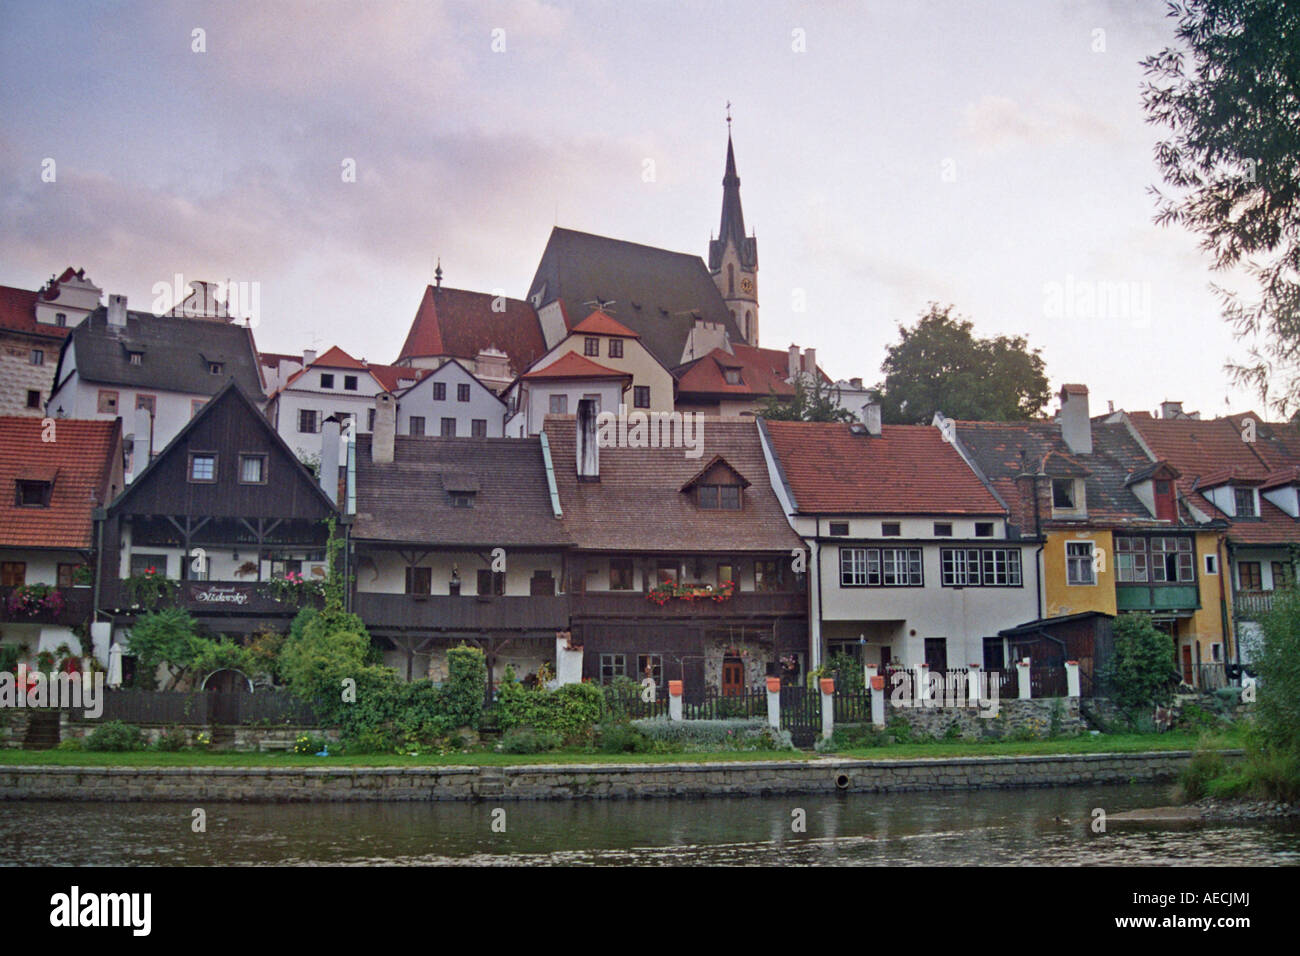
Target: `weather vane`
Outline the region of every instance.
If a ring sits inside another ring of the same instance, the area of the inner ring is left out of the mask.
[[[731,110],[731,102],[728,100],[726,104],[726,122],[728,126],[729,134],[730,132],[732,123]]]

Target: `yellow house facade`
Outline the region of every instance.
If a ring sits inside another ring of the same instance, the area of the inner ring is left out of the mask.
[[[629,412],[636,410],[670,412],[675,408],[675,380],[671,374],[640,341],[640,336],[603,312],[596,311],[579,323],[541,359],[534,363],[533,369],[541,369],[571,353],[581,356],[606,368],[631,375],[631,383],[625,391],[625,403]],[[616,407],[602,411],[618,412]]]

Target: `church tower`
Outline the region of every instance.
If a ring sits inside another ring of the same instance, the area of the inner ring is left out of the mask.
[[[746,343],[757,348],[759,342],[756,237],[746,236],[741,205],[738,177],[730,131],[731,118],[728,110],[728,142],[725,173],[723,181],[724,191],[719,235],[709,243],[709,269]]]

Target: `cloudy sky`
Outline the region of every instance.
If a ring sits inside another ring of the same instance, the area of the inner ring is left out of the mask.
[[[933,300],[956,305],[981,335],[1022,334],[1043,352],[1052,384],[1088,383],[1095,408],[1152,409],[1168,398],[1211,414],[1259,405],[1253,395],[1230,388],[1222,363],[1245,352],[1220,317],[1207,262],[1192,236],[1152,224],[1155,130],[1143,122],[1138,61],[1173,36],[1161,0],[1025,0],[1021,2],[488,2],[26,3],[0,2],[0,283],[33,289],[69,263],[142,310],[172,277],[260,282],[259,347],[280,352],[335,344],[375,362],[394,359],[439,256],[448,286],[524,296],[553,224],[702,255],[719,218],[729,99],[747,225],[759,236],[761,345],[812,345],[829,374],[878,381],[885,348]]]

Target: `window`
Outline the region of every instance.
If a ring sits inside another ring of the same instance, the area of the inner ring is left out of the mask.
[[[223,363],[217,362],[209,362],[209,370],[211,374],[216,375],[222,374],[223,368]]]
[[[623,350],[624,344],[622,339],[614,338],[609,340],[608,350],[610,358],[622,358],[624,354]]]
[[[1177,512],[1174,489],[1172,481],[1165,479],[1154,481],[1154,493],[1155,515],[1158,520],[1176,520]]]
[[[1117,581],[1124,583],[1146,583],[1149,579],[1149,566],[1146,539],[1117,536],[1115,540],[1115,552],[1114,559]]]
[[[345,375],[343,382],[343,386],[345,390],[354,391],[358,390],[358,377],[354,375]]]
[[[446,382],[435,382],[433,385],[433,399],[436,401],[444,401],[446,398]]]
[[[1152,583],[1189,583],[1195,581],[1195,573],[1192,540],[1186,537],[1152,537],[1149,542],[1151,575]]]
[[[430,594],[432,581],[432,567],[406,567],[405,572],[405,594]]]
[[[469,402],[471,393],[469,383],[462,383],[457,385],[457,398],[458,402]]]
[[[953,533],[953,526],[951,522],[935,522],[933,526],[933,534],[937,537],[951,537]]]
[[[143,353],[136,351],[128,352],[128,360],[130,365],[135,366],[142,366]]]
[[[1210,644],[1211,652],[1211,659],[1215,662],[1223,662],[1223,646],[1221,642],[1214,642]]]
[[[921,548],[840,548],[841,587],[883,586],[890,587],[923,587]]]
[[[156,396],[151,394],[137,394],[135,401],[135,407],[137,410],[142,409],[147,409],[151,415],[156,417]]]
[[[1204,573],[1208,575],[1218,575],[1217,554],[1206,554],[1204,557]]]
[[[240,482],[246,484],[262,484],[266,482],[266,455],[246,455],[240,454]]]
[[[319,430],[318,421],[318,412],[310,409],[300,409],[298,413],[298,433],[315,433]]]
[[[728,582],[737,583],[737,578],[735,565],[729,562],[722,562],[717,565],[716,585],[720,587]]]
[[[334,374],[330,373],[320,373],[320,387],[323,389],[334,389]]]
[[[1077,507],[1075,482],[1073,478],[1053,478],[1051,483],[1052,489],[1052,501],[1054,510],[1074,511]]]
[[[1255,493],[1253,489],[1243,488],[1234,489],[1235,515],[1239,517],[1257,517],[1258,513],[1256,508]]]
[[[487,421],[484,419],[472,419],[471,424],[471,433],[472,437],[487,437]]]
[[[679,571],[678,567],[675,563],[662,561],[657,564],[657,571],[656,575],[657,585],[661,586],[667,584],[677,585],[678,581]]]
[[[830,522],[829,527],[829,535],[834,536],[847,536],[849,533],[849,522]]]
[[[168,559],[166,554],[142,552],[132,552],[129,560],[130,574],[134,576],[148,572],[152,572],[165,576],[167,572]]]
[[[409,420],[408,433],[412,436],[421,436],[425,435],[425,418],[422,416],[411,416]]]
[[[82,569],[89,567],[82,563],[58,563],[57,568],[57,579],[59,587],[72,587],[78,585],[79,579],[83,579],[84,573]]]
[[[702,485],[697,486],[697,501],[699,508],[707,510],[739,510],[741,506],[741,489],[739,485]]]
[[[61,313],[56,313],[56,319],[55,324],[60,327],[66,327],[67,321],[67,317],[66,313],[59,312]]]
[[[26,407],[35,409],[41,407],[41,394],[40,390],[27,390],[26,399]]]
[[[44,350],[40,349],[32,349],[30,353],[30,364],[39,366],[44,365]]]
[[[1262,574],[1260,562],[1253,562],[1243,561],[1238,563],[1238,570],[1239,586],[1240,590],[1258,591],[1262,590]]]
[[[458,508],[473,508],[475,496],[473,492],[449,492],[449,503],[451,507]]]
[[[634,574],[633,563],[630,558],[611,558],[609,574],[611,590],[634,590]]]
[[[440,419],[440,437],[456,437],[456,418],[445,417]]]
[[[549,412],[552,414],[567,414],[567,395],[559,394],[553,394],[549,396]]]
[[[940,552],[942,586],[951,587],[983,586],[988,587],[1022,587],[1021,556],[1019,549],[957,549],[943,548]]]
[[[759,559],[754,562],[755,591],[778,591],[782,589],[783,582],[782,573],[784,562],[774,559]]]
[[[600,679],[602,684],[610,683],[615,677],[626,677],[626,656],[622,654],[600,654]]]
[[[1271,561],[1272,583],[1272,588],[1277,589],[1291,586],[1294,582],[1294,567],[1291,562]]]
[[[584,355],[591,357],[599,357],[600,353],[599,346],[599,338],[595,337],[585,337],[584,342]]]
[[[994,526],[993,522],[975,522],[975,537],[994,537]]]
[[[897,522],[884,522],[882,525],[882,537],[894,537],[901,536],[901,524]]]
[[[741,369],[732,368],[728,368],[724,370],[724,382],[728,385],[742,385]]]
[[[1093,542],[1066,542],[1067,584],[1072,586],[1093,585],[1097,583],[1094,571],[1093,554]]]
[[[0,567],[0,586],[7,587],[21,587],[25,585],[26,562],[1,562]]]
[[[52,490],[52,481],[24,480],[18,479],[16,483],[16,497],[15,504],[19,507],[49,507]]]
[[[98,412],[101,414],[111,414],[116,415],[118,411],[118,392],[113,390],[99,390],[98,395]]]
[[[206,400],[202,399],[191,399],[191,419],[198,415],[206,403]]]
[[[189,457],[189,482],[210,483],[215,481],[217,456],[213,453],[192,453]]]
[[[373,432],[375,423],[376,410],[373,408],[369,408],[367,415],[367,431]]]
[[[651,408],[651,403],[650,386],[634,386],[633,390],[634,394],[634,408]]]
[[[494,572],[489,569],[479,569],[477,573],[477,594],[482,595],[505,595],[506,572]]]
[[[662,656],[657,654],[637,655],[637,672],[636,677],[639,681],[649,676],[657,689],[662,686],[663,674]]]

